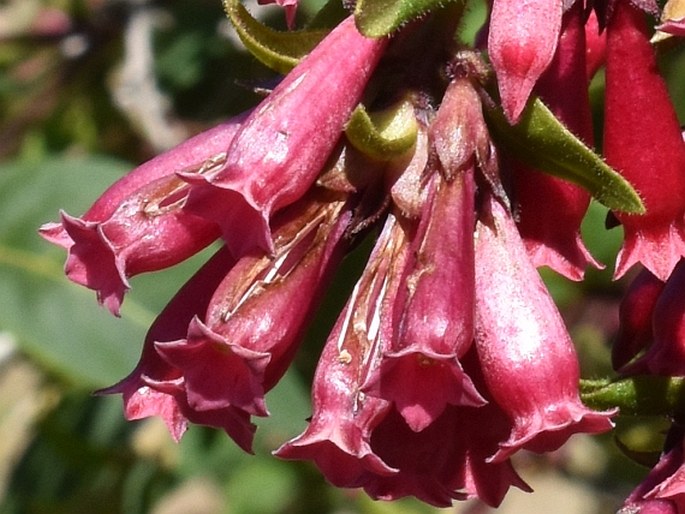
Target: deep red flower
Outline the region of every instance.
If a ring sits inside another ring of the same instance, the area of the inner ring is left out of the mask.
[[[615,277],[620,278],[635,262],[640,262],[658,278],[665,281],[681,257],[685,255],[685,149],[678,120],[664,81],[659,72],[644,13],[626,0],[617,0],[607,26],[607,56],[604,147],[607,162],[619,171],[637,190],[646,208],[646,215],[616,214],[624,227],[625,239],[617,260]]]

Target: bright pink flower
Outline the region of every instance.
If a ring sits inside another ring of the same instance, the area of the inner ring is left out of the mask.
[[[436,171],[428,186],[429,193],[416,234],[412,236],[412,258],[408,263],[403,280],[407,285],[398,294],[395,306],[395,327],[390,341],[385,345],[379,370],[371,376],[364,388],[366,393],[392,401],[411,429],[418,432],[423,430],[440,416],[447,405],[480,405],[484,402],[458,360],[470,348],[473,338],[474,295],[473,230],[475,222],[474,200],[475,194],[474,169],[467,169],[459,173],[450,181],[445,181]]]
[[[211,258],[179,291],[160,314],[150,328],[146,337],[140,361],[132,372],[117,384],[101,390],[96,394],[123,394],[124,414],[129,421],[158,415],[166,424],[173,439],[178,443],[190,422],[209,425],[222,428],[246,451],[251,451],[252,436],[256,428],[248,421],[250,416],[235,409],[223,412],[203,413],[196,412],[188,405],[182,385],[181,370],[168,364],[155,350],[155,341],[172,341],[184,336],[191,318],[205,310],[214,291],[235,261],[225,247]]]
[[[604,138],[604,150],[607,162],[619,171],[638,191],[646,208],[645,215],[629,215],[616,213],[625,230],[625,239],[617,260],[615,277],[620,278],[635,262],[640,262],[658,278],[665,281],[680,258],[685,255],[685,151],[678,120],[664,81],[659,73],[644,13],[636,8],[627,0],[617,0],[607,27],[608,42]]]
[[[204,175],[183,175],[193,186],[185,209],[221,224],[225,241],[235,256],[242,256],[256,247],[272,253],[273,243],[269,223],[272,213],[294,202],[305,193],[316,179],[337,143],[352,111],[359,101],[366,85],[387,43],[387,39],[370,39],[363,36],[356,29],[353,16],[341,23],[306,57],[284,79],[247,119],[229,148],[225,165],[215,173]]]
[[[632,374],[648,372],[653,374],[671,376],[685,376],[685,296],[683,292],[685,288],[685,260],[681,260],[676,267],[664,286],[654,305],[651,317],[653,341],[646,354],[636,361],[622,370],[623,373]]]
[[[583,244],[580,235],[580,227],[590,201],[590,195],[579,186],[530,168],[522,164],[516,164],[514,168],[515,198],[517,202],[518,226],[535,267],[548,266],[571,280],[581,280],[587,265],[602,267],[592,257]],[[584,17],[582,2],[577,2],[564,16],[562,29],[555,57],[536,85],[535,90],[556,116],[576,135],[588,144],[592,144],[593,132],[586,75]]]
[[[643,269],[632,282],[624,295],[619,308],[619,330],[612,347],[612,365],[617,371],[624,366],[640,352],[650,344],[653,338],[653,331],[652,324],[654,309],[658,299],[664,288],[664,282],[655,277],[649,270]]]
[[[502,104],[506,117],[512,124],[518,122],[532,90],[537,81],[554,57],[561,27],[563,4],[563,0],[493,0],[489,26],[488,53],[497,76]]]
[[[339,487],[361,487],[372,477],[391,475],[397,472],[374,453],[370,446],[371,433],[391,409],[389,401],[362,393],[361,388],[378,361],[381,341],[387,338],[392,328],[392,309],[409,247],[406,233],[397,218],[390,213],[365,269],[326,343],[315,374],[312,393],[313,413],[309,425],[303,434],[288,442],[276,451],[275,455],[288,459],[312,460],[331,483]]]
[[[98,300],[117,316],[125,293],[130,287],[128,278],[139,273],[161,269],[180,262],[206,246],[220,235],[217,225],[181,210],[189,187],[174,174],[181,171],[200,175],[223,163],[226,150],[244,117],[240,116],[202,133],[141,165],[112,185],[80,219],[61,213],[62,223],[49,223],[40,228],[40,233],[45,239],[69,250],[65,270],[70,279],[97,292]]]
[[[610,418],[613,412],[597,413],[585,407],[579,399],[579,366],[573,345],[559,313],[535,268],[530,261],[511,216],[492,195],[488,195],[476,232],[476,346],[485,382],[492,397],[514,423],[508,440],[500,444],[500,450],[491,457],[495,461],[503,460],[521,448],[539,452],[551,451],[559,447],[575,432],[599,433],[613,428]]]
[[[237,407],[253,415],[268,416],[264,400],[264,393],[273,387],[287,369],[330,276],[343,254],[346,244],[343,236],[351,219],[346,196],[316,188],[309,195],[277,215],[274,221],[275,256],[251,255],[241,258],[226,276],[210,301],[204,321],[197,316],[191,321],[186,339],[156,342],[156,349],[170,364],[182,371],[189,406],[198,411]]]

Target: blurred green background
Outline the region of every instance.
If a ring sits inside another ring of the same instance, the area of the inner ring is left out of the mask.
[[[220,0],[183,0],[148,2],[144,0],[7,0],[0,2],[0,422],[0,513],[151,513],[160,514],[344,513],[413,514],[439,511],[409,499],[393,503],[373,502],[357,491],[340,491],[328,486],[311,464],[278,461],[269,452],[304,429],[309,413],[309,379],[326,332],[351,285],[350,275],[363,263],[364,245],[344,266],[292,370],[267,398],[272,417],[259,421],[255,457],[241,453],[222,432],[192,426],[178,445],[172,442],[159,419],[130,423],[123,420],[120,397],[92,397],[91,392],[123,378],[135,366],[147,327],[177,289],[207,257],[208,251],[171,270],[135,278],[119,320],[97,305],[93,293],[69,282],[62,273],[64,253],[39,239],[36,229],[44,222],[56,220],[60,207],[77,216],[111,183],[140,162],[259,101],[251,88],[273,75],[243,51],[222,12]],[[500,511],[508,513],[600,514],[613,512],[646,469],[630,463],[605,438],[575,438],[562,450],[546,457],[519,456],[516,466],[537,491],[533,496],[511,492]],[[583,229],[592,254],[610,266],[602,272],[591,272],[583,285],[571,283],[543,270],[581,352],[585,377],[609,374],[608,346],[617,324],[617,305],[626,282],[611,283],[611,267],[620,239],[620,230],[604,231],[604,210],[594,204]],[[665,67],[681,117],[685,120],[685,57],[682,51],[669,51]],[[618,427],[627,435],[658,446],[642,420],[627,420]],[[251,6],[274,27],[283,27],[282,13],[277,9]],[[484,15],[482,4],[472,8],[465,32],[472,38]],[[491,511],[475,501],[444,510],[472,514]],[[601,75],[593,85],[593,97],[601,120]],[[298,13],[302,21],[317,9],[316,2],[308,2]],[[649,420],[651,427],[664,427],[664,420]]]

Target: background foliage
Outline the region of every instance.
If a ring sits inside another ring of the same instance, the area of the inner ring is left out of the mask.
[[[178,446],[172,443],[160,421],[124,422],[119,397],[92,397],[90,392],[118,381],[135,366],[147,326],[176,290],[207,256],[207,252],[169,271],[136,278],[119,320],[97,306],[93,293],[68,282],[62,274],[63,253],[40,240],[36,229],[46,221],[55,220],[60,208],[79,215],[113,181],[140,162],[191,135],[257,102],[254,86],[269,85],[273,75],[242,50],[222,12],[220,0],[6,0],[0,4],[0,513],[312,513],[343,512],[411,514],[436,511],[409,499],[392,504],[374,503],[356,492],[333,490],[309,464],[278,461],[268,453],[301,431],[310,412],[308,386],[319,349],[366,250],[364,244],[344,266],[309,335],[294,369],[268,397],[272,417],[259,423],[255,457],[242,454],[224,434],[193,426]],[[502,512],[612,512],[644,470],[632,464],[609,445],[578,437],[565,449],[545,459],[522,456],[523,475],[540,492],[524,501],[515,493],[505,502]],[[609,374],[607,350],[616,327],[618,300],[627,280],[612,284],[609,269],[591,273],[584,284],[573,284],[543,270],[583,356],[584,377]],[[604,231],[604,211],[594,204],[585,225],[585,236],[594,255],[611,267],[620,239],[620,230]],[[664,65],[675,98],[685,99],[685,54],[670,50]],[[642,420],[618,426],[622,438],[645,438]],[[282,15],[277,9],[250,7],[275,27],[283,27]],[[467,38],[474,35],[485,13],[478,5],[470,11]],[[601,77],[592,86],[601,128]],[[467,503],[454,507],[461,512],[488,512],[482,505]],[[310,1],[298,13],[302,20],[316,11],[318,5]],[[685,119],[685,101],[678,104],[681,119]],[[569,494],[567,505],[559,505],[560,496]],[[642,441],[657,448],[661,441]]]

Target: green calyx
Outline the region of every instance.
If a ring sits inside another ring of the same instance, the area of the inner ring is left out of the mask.
[[[415,117],[414,108],[410,101],[406,100],[385,110],[369,113],[363,105],[359,105],[352,114],[345,129],[345,133],[350,143],[358,150],[364,154],[375,159],[385,161],[400,157],[413,147],[417,137],[418,129],[418,123]]]

